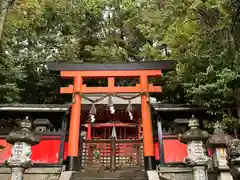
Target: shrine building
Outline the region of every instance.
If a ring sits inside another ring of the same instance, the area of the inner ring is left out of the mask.
[[[174,68],[175,61],[165,61],[121,64],[92,64],[78,63],[74,64],[64,63],[49,63],[47,66],[50,71],[59,75],[63,80],[63,87],[58,91],[64,96],[72,96],[72,102],[65,104],[30,105],[26,104],[0,104],[1,129],[0,140],[0,163],[4,164],[4,161],[8,159],[11,153],[11,147],[4,139],[11,130],[15,122],[27,116],[34,121],[35,130],[41,137],[41,143],[32,147],[32,158],[35,166],[65,166],[65,170],[75,171],[81,169],[95,167],[94,154],[96,150],[100,153],[99,166],[105,169],[114,170],[123,168],[136,167],[143,168],[147,170],[155,169],[158,164],[165,166],[169,165],[173,166],[184,165],[183,161],[187,154],[186,145],[181,143],[177,137],[178,133],[186,131],[188,119],[193,115],[202,118],[207,116],[207,109],[189,105],[165,104],[158,101],[154,94],[162,93],[162,87],[151,83],[149,79],[160,77],[166,72]],[[127,79],[132,83],[123,83],[119,86],[118,82],[123,82]],[[96,83],[102,80],[102,84]]]

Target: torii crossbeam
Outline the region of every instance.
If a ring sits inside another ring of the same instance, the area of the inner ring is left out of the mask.
[[[48,63],[48,69],[54,71],[60,71],[61,77],[66,78],[74,78],[74,84],[67,87],[63,87],[60,89],[60,93],[75,94],[75,101],[72,105],[69,133],[68,144],[68,154],[67,159],[66,170],[73,171],[77,169],[78,159],[78,146],[79,136],[81,109],[81,101],[82,99],[81,94],[102,93],[143,93],[141,96],[141,108],[142,118],[143,134],[144,156],[144,161],[145,169],[148,170],[155,169],[154,162],[154,147],[152,129],[152,124],[147,94],[150,92],[161,92],[162,90],[160,86],[154,86],[148,83],[148,78],[151,77],[161,76],[163,70],[170,70],[175,66],[175,61],[169,61],[165,60],[161,61],[138,63],[114,64],[97,64],[77,63],[73,64],[65,63]],[[140,83],[130,87],[123,87],[115,86],[115,77],[136,77],[140,79]],[[108,79],[108,87],[87,87],[83,82],[83,78],[99,78],[99,77]]]

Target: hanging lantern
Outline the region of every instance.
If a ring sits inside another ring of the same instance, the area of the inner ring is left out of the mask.
[[[109,96],[108,106],[111,114],[114,114],[115,112],[115,110],[113,104],[112,96]]]
[[[95,120],[95,116],[97,112],[96,108],[94,103],[93,103],[89,113],[90,121],[92,123],[94,123],[96,119]]]
[[[132,108],[131,100],[128,101],[127,111],[129,115],[131,121],[132,119],[133,121]]]

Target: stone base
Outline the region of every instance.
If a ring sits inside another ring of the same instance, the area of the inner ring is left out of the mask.
[[[96,171],[97,170],[93,171],[75,172],[74,171],[70,179],[71,180],[102,180],[106,179],[113,180],[148,180],[146,172],[142,171],[138,171],[126,170],[112,172],[108,171]]]
[[[71,171],[64,171],[66,172],[62,172],[60,176],[59,180],[70,180],[71,177],[73,172]]]
[[[68,171],[78,171],[79,169],[79,158],[75,156],[68,156],[66,160],[66,166],[65,170]]]
[[[149,170],[156,170],[155,157],[153,156],[144,156],[144,167],[146,171]]]
[[[230,173],[228,172],[220,172],[220,174],[218,176],[217,180],[233,180],[233,179]]]
[[[155,170],[149,170],[151,171],[147,171],[148,180],[159,180],[160,179],[157,171]]]
[[[31,168],[26,170],[24,174],[24,180],[44,180],[49,179],[54,180],[58,180],[60,176],[62,169],[63,168],[54,168],[50,167],[48,168]],[[9,168],[1,167],[0,170],[0,180],[10,180],[11,174],[11,170]]]

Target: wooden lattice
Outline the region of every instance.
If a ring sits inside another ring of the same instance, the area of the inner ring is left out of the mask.
[[[129,167],[143,166],[143,145],[141,140],[117,140],[114,138],[113,138],[105,140],[103,139],[88,140],[84,140],[81,146],[81,162],[82,168],[95,168],[114,169],[118,168],[117,169]],[[96,157],[96,152],[99,152],[99,157]]]

